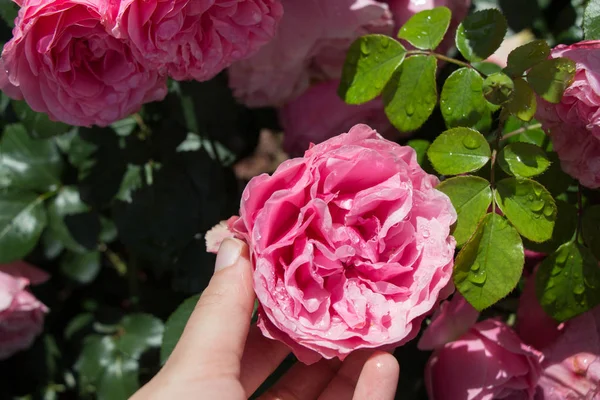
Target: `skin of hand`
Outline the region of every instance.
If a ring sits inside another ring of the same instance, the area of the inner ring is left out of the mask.
[[[220,247],[212,279],[200,298],[177,345],[165,365],[155,377],[130,398],[133,400],[205,400],[246,400],[277,367],[290,352],[284,344],[264,337],[256,326],[250,325],[255,296],[252,283],[252,270],[247,247],[244,242],[234,239],[226,239]],[[271,388],[258,400],[394,400],[399,374],[399,366],[396,359],[387,352],[358,350],[354,352],[342,362],[338,360],[324,360],[309,366],[297,363]]]

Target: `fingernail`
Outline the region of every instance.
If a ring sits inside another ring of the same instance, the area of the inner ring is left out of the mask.
[[[242,242],[236,239],[225,239],[222,243],[219,249],[216,260],[215,267],[215,272],[222,270],[226,268],[235,264],[239,258],[242,250],[243,244]]]

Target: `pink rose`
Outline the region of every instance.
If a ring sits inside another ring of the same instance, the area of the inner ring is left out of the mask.
[[[233,62],[247,58],[275,36],[278,22],[284,12],[279,0],[166,0],[125,0],[111,2],[109,10],[111,17],[113,33],[118,37],[128,39],[141,63],[167,73],[176,80],[195,79],[203,82],[213,77]]]
[[[27,285],[41,283],[48,279],[48,274],[26,263],[20,261],[9,264],[0,265],[0,360],[6,359],[17,352],[26,349],[31,346],[36,336],[42,332],[43,326],[44,314],[48,311],[46,307],[30,293],[26,289]]]
[[[564,171],[579,180],[581,184],[593,189],[600,187],[600,41],[583,41],[570,46],[560,45],[552,49],[551,58],[566,57],[576,61],[576,73],[574,81],[564,94],[562,100],[559,104],[551,104],[539,98],[536,117],[551,136],[554,148],[559,157]]]
[[[451,400],[532,399],[541,373],[540,363],[543,357],[539,352],[523,344],[515,333],[502,322],[495,320],[486,320],[476,324],[465,334],[455,341],[434,352],[427,364],[425,374],[426,387],[431,400]]]
[[[323,80],[338,79],[346,56],[346,52],[353,40],[362,35],[372,32],[393,34],[391,16],[385,4],[372,0],[282,0],[285,12],[275,38],[249,59],[235,63],[229,69],[230,85],[235,95],[245,104],[252,107],[269,106],[279,106],[297,97],[307,89],[313,80]]]
[[[392,127],[383,109],[383,102],[379,98],[362,105],[348,105],[337,95],[338,79],[314,85],[298,98],[290,102],[280,110],[279,114],[284,133],[284,150],[292,156],[301,156],[308,148],[311,143],[317,144],[347,130],[358,123],[368,124],[388,138],[395,136],[399,133]]]
[[[418,164],[414,150],[386,140],[366,125],[357,125],[348,132],[311,147],[303,157],[283,162],[272,176],[264,174],[251,179],[243,194],[239,218],[232,226],[237,236],[249,244],[254,270],[254,288],[260,304],[258,324],[265,336],[285,342],[301,361],[308,364],[318,361],[321,357],[343,359],[355,349],[397,346],[415,337],[423,319],[448,292],[439,293],[449,285],[452,271],[455,240],[450,234],[450,226],[456,221],[456,214],[448,197],[435,189],[438,179],[424,172]]]
[[[167,93],[165,78],[136,61],[126,43],[111,36],[103,25],[103,2],[84,0],[24,0],[15,23],[12,40],[6,44],[2,53],[2,59],[8,75],[8,82],[3,82],[2,90],[10,86],[14,92],[7,92],[14,95],[15,86],[33,110],[46,113],[53,119],[76,125],[88,126],[93,124],[105,126],[138,110],[143,103],[162,99]]]
[[[539,383],[542,394],[535,400],[600,400],[600,306],[565,323],[564,334],[549,347],[544,352],[545,357],[543,373]]]
[[[418,348],[422,350],[431,350],[443,347],[444,345],[457,339],[467,332],[476,322],[479,316],[479,312],[472,306],[467,301],[460,293],[456,292],[451,300],[442,302],[439,308],[435,312],[429,325],[424,331],[418,343]]]
[[[523,342],[534,347],[539,350],[543,349],[554,342],[561,334],[561,330],[563,326],[554,320],[544,311],[537,298],[535,286],[535,273],[526,280],[524,289],[519,300],[519,305],[517,311],[517,319],[516,330]]]

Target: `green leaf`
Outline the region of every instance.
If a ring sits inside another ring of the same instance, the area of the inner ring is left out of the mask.
[[[114,353],[116,346],[114,339],[108,336],[91,335],[86,337],[82,350],[76,363],[75,368],[79,373],[80,378],[79,383],[82,387],[92,385],[102,377],[104,370],[114,359]]]
[[[536,292],[542,306],[547,313],[558,321],[565,321],[591,309],[600,303],[600,268],[598,262],[587,248],[577,243],[571,242],[563,245],[554,253],[547,257],[542,263],[537,273],[536,282]]]
[[[518,142],[505,146],[500,152],[498,158],[499,165],[507,174],[519,177],[532,177],[540,174],[547,170],[551,163],[546,153],[539,147],[535,145],[527,143]]]
[[[360,104],[370,101],[379,95],[388,81],[404,60],[406,50],[399,42],[385,35],[367,35],[357,39],[349,48],[343,69],[338,94],[347,104]]]
[[[75,253],[71,252],[67,253],[61,261],[60,265],[62,273],[78,283],[85,284],[92,282],[96,277],[100,270],[100,253],[96,251],[92,252],[82,253]]]
[[[407,145],[411,147],[415,150],[417,157],[417,161],[422,167],[423,163],[426,159],[426,155],[427,151],[431,143],[427,140],[421,139],[415,139],[407,141]]]
[[[509,53],[507,60],[507,66],[504,70],[505,73],[513,77],[520,77],[529,69],[535,65],[547,59],[550,54],[550,48],[545,40],[535,40],[516,48]]]
[[[79,314],[69,321],[67,325],[64,330],[64,337],[68,340],[72,339],[74,335],[89,327],[93,324],[94,320],[94,315],[88,312]]]
[[[112,364],[108,366],[100,382],[98,389],[98,400],[127,400],[136,392],[139,387],[138,372],[139,366],[137,361],[129,359],[124,359],[116,358]]]
[[[553,152],[549,152],[548,155],[551,165],[543,174],[535,179],[542,184],[555,197],[565,192],[571,184],[575,183],[574,179],[562,170],[557,153]]]
[[[452,73],[445,82],[442,91],[440,98],[440,108],[444,119],[448,128],[459,126],[471,127],[477,123],[488,109],[482,90],[483,86],[483,79],[475,70],[465,67],[457,70]]]
[[[474,62],[470,64],[478,71],[485,75],[489,75],[495,73],[503,71],[502,67],[495,63],[491,62],[483,61],[479,61],[481,62]]]
[[[161,364],[164,365],[178,342],[187,322],[193,311],[201,295],[195,295],[185,300],[182,304],[180,304],[167,320],[165,324],[164,336],[160,353]]]
[[[583,23],[583,27],[585,36],[585,40],[600,40],[600,1],[596,0],[589,0],[584,12]]]
[[[563,244],[571,240],[577,228],[577,208],[571,204],[561,200],[556,200],[557,210],[557,217],[551,239],[542,243],[536,243],[525,239],[524,244],[527,249],[548,254],[552,253]]]
[[[434,50],[441,42],[448,29],[451,18],[451,11],[445,7],[437,7],[432,9],[419,12],[411,17],[402,27],[398,34],[398,38],[406,40],[415,47],[419,49],[423,49]]]
[[[448,179],[444,181],[435,188],[448,195],[458,215],[458,221],[453,233],[458,245],[460,246],[469,240],[475,231],[480,221],[487,212],[492,200],[492,191],[489,182],[482,178],[474,176],[461,176]]]
[[[560,103],[565,90],[572,82],[574,78],[576,70],[576,66],[575,62],[567,58],[555,58],[541,62],[530,69],[527,75],[527,80],[535,92],[544,99],[551,103]]]
[[[502,211],[521,235],[535,242],[543,242],[550,239],[552,235],[557,213],[556,204],[551,194],[542,185],[535,181],[527,179],[507,178],[497,182],[495,197],[496,202]]]
[[[49,227],[57,239],[60,240],[65,247],[75,252],[82,253],[88,252],[86,248],[76,241],[65,223],[65,216],[72,215],[88,211],[88,206],[83,203],[81,199],[78,191],[75,187],[65,186],[60,191],[55,198],[53,198],[48,207]]]
[[[475,171],[484,166],[489,160],[491,156],[491,151],[488,143],[484,137],[478,132],[469,128],[453,128],[441,134],[430,146],[427,153],[430,160],[435,170],[441,174],[448,175],[455,175]]]
[[[528,123],[515,116],[510,116],[506,121],[503,132],[504,135],[515,131],[522,128],[526,128],[521,133],[511,136],[505,140],[509,143],[521,142],[533,144],[542,148],[548,140],[547,136],[535,119]],[[537,127],[532,127],[532,125],[537,125]]]
[[[18,118],[25,126],[32,137],[37,138],[49,138],[53,136],[63,134],[72,128],[68,125],[60,122],[51,121],[46,114],[33,111],[27,104],[25,101],[13,101],[13,108]]]
[[[118,350],[126,354],[130,357],[137,359],[148,349],[154,347],[160,347],[163,339],[164,326],[161,320],[149,314],[132,314],[124,317],[120,323],[123,333],[117,344]]]
[[[401,131],[412,131],[422,126],[431,114],[437,102],[436,76],[437,62],[434,56],[417,55],[409,57],[395,73],[385,87],[383,93],[383,98],[386,114],[394,126]]]
[[[582,220],[582,230],[583,238],[588,247],[593,253],[598,260],[600,260],[600,205],[595,205],[585,209]]]
[[[521,78],[514,79],[514,91],[512,99],[505,107],[509,113],[524,121],[529,121],[534,117],[537,106],[537,100],[534,92],[527,82]]]
[[[24,192],[9,190],[0,190],[0,263],[6,263],[20,259],[26,256],[36,245],[44,227],[47,225],[46,213],[43,206],[44,196],[39,196],[31,192]]]
[[[19,8],[15,2],[10,0],[0,0],[0,16],[4,21],[8,27],[13,28],[14,26],[14,21],[17,16]]]
[[[524,264],[524,251],[521,239],[517,231],[504,218],[497,214],[491,213],[485,216],[479,225],[475,233],[458,254],[455,261],[453,280],[458,290],[470,304],[480,311],[494,304],[509,294],[516,286],[521,276]]]
[[[60,177],[63,167],[61,156],[54,143],[50,140],[32,139],[27,133],[24,126],[20,124],[13,124],[5,127],[0,144],[0,174],[5,182],[13,188],[37,191],[47,191],[56,188],[60,183]]]
[[[507,30],[507,23],[505,18],[499,10],[495,9],[488,9],[475,12],[467,17],[459,26],[456,33],[456,42],[457,48],[464,57],[469,61],[482,61],[492,55],[499,47],[503,40]]]
[[[512,98],[514,94],[514,83],[510,77],[505,74],[500,72],[489,75],[483,82],[483,94],[486,100],[495,105],[503,105],[509,102]]]

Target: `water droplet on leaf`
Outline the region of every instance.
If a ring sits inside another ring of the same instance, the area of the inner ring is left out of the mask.
[[[484,284],[487,278],[487,273],[483,270],[478,271],[480,272],[474,273],[470,273],[469,276],[469,280],[476,285],[480,286]]]
[[[573,291],[576,295],[580,295],[584,293],[585,289],[584,285],[582,283],[578,283],[573,289]]]
[[[475,272],[479,271],[480,267],[478,263],[476,262],[470,267],[471,271]]]
[[[467,135],[463,140],[462,142],[464,146],[468,149],[473,150],[479,148],[481,144],[479,142],[476,138],[470,135]]]
[[[554,213],[554,208],[550,205],[546,205],[543,210],[543,214],[547,217],[552,217]]]
[[[412,116],[414,114],[415,110],[415,108],[413,104],[409,103],[410,104],[407,104],[405,109],[406,113],[408,116]]]

